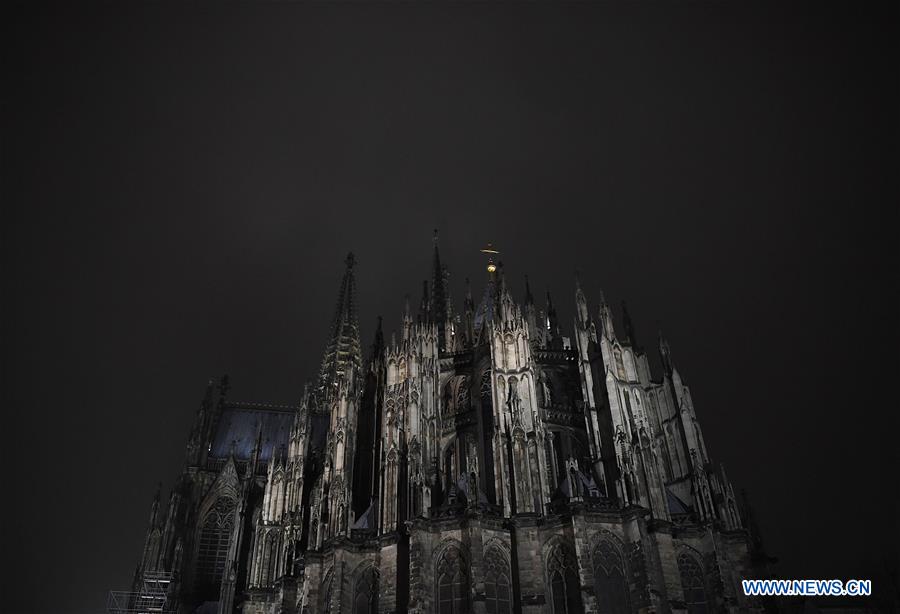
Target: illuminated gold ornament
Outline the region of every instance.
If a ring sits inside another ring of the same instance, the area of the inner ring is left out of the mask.
[[[487,270],[489,273],[493,273],[496,271],[497,267],[493,260],[492,255],[501,253],[499,251],[494,249],[491,243],[488,243],[486,248],[480,250],[480,252],[489,255],[488,259]]]

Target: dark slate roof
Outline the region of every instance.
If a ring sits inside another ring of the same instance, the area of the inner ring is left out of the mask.
[[[250,458],[256,440],[258,425],[262,424],[262,451],[260,459],[265,461],[271,458],[273,451],[278,449],[281,445],[287,445],[296,407],[243,403],[230,403],[225,406],[218,423],[212,442],[210,453],[213,458],[226,458],[230,455],[233,441],[236,460],[246,460]]]
[[[670,491],[668,487],[666,487],[667,503],[671,514],[676,515],[690,513],[691,507],[685,504],[680,498]]]

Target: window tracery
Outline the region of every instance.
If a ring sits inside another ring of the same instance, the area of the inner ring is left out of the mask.
[[[488,547],[484,557],[485,579],[485,593],[486,611],[490,614],[511,614],[511,595],[510,576],[508,559],[497,546]]]
[[[678,557],[677,561],[680,575],[686,608],[689,614],[705,614],[709,611],[702,568],[695,557],[683,551]]]
[[[436,568],[437,588],[437,610],[439,614],[461,614],[469,612],[469,580],[464,559],[459,549],[454,546],[449,546],[442,554]]]
[[[618,549],[610,540],[605,538],[600,540],[594,552],[593,559],[595,588],[600,614],[626,614],[630,612],[627,587],[625,577],[625,567]]]
[[[217,598],[224,573],[231,535],[233,531],[235,504],[234,500],[228,497],[220,497],[209,511],[203,521],[199,536],[196,572],[196,591],[200,596]]]
[[[583,609],[579,585],[577,562],[568,547],[562,544],[557,544],[550,551],[547,562],[547,570],[551,594],[551,608],[552,614],[583,614]]]

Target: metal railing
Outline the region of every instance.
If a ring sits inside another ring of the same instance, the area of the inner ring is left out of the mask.
[[[147,571],[142,576],[141,587],[139,591],[110,591],[107,600],[107,613],[112,614],[167,614],[176,612],[176,607],[174,603],[170,603],[169,593],[172,586],[173,576],[171,572]]]

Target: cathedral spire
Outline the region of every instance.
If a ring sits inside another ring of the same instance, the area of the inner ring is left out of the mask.
[[[504,268],[502,262],[499,261],[497,271],[497,285],[498,315],[505,321],[512,321],[516,315],[516,306],[508,287],[506,280]]]
[[[599,321],[603,336],[610,338],[615,338],[615,333],[612,317],[611,310],[608,304],[604,293],[601,288],[600,294]]]
[[[548,289],[546,295],[547,303],[546,307],[547,325],[549,331],[553,332],[554,336],[558,335],[558,319],[556,310],[553,304],[551,295]]]
[[[430,314],[430,307],[428,281],[423,279],[423,285],[422,298],[420,304],[418,319],[418,324],[426,324],[431,322]]]
[[[447,318],[449,313],[448,308],[448,295],[446,285],[446,272],[441,264],[438,246],[438,230],[435,228],[433,239],[433,261],[432,282],[431,303],[430,305],[432,321],[438,325],[438,337],[440,349],[444,350],[444,334]]]
[[[669,343],[663,335],[661,329],[658,334],[659,352],[661,361],[666,375],[671,375],[673,370],[673,365]]]
[[[150,524],[151,527],[155,527],[160,524],[159,519],[159,511],[162,487],[162,483],[158,482],[157,488],[151,505]]]
[[[470,279],[466,276],[465,280],[466,296],[465,294],[464,307],[466,312],[474,312],[475,307],[471,289]]]
[[[575,282],[576,288],[575,297],[577,317],[577,321],[582,327],[586,327],[588,323],[589,317],[587,301],[580,282],[579,272],[576,269],[575,278]]]
[[[345,260],[346,267],[340,286],[337,303],[320,371],[317,388],[320,397],[324,397],[351,368],[360,368],[361,357],[358,321],[355,302],[355,280],[353,272],[355,257],[351,252]]]
[[[383,329],[383,318],[379,315],[377,318],[377,325],[375,339],[373,346],[373,357],[381,356],[384,352],[385,347]]]
[[[627,308],[626,302],[623,299],[622,304],[622,316],[624,333],[628,341],[635,349],[639,349],[635,335],[633,323]]]
[[[410,306],[410,298],[408,293],[405,297],[403,318],[402,319],[402,340],[408,340],[411,334],[413,322]],[[391,346],[395,345],[392,337]]]
[[[533,340],[538,340],[541,333],[539,328],[536,308],[534,302],[534,298],[531,290],[528,276],[526,274],[525,279],[525,293],[524,312],[525,320],[529,333],[529,337]]]

